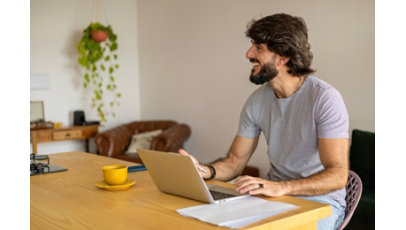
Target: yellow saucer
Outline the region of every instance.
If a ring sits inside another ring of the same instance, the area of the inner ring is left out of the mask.
[[[100,181],[95,185],[99,188],[100,188],[108,190],[112,190],[112,191],[116,190],[120,190],[128,188],[136,183],[134,180],[128,179],[126,179],[128,180],[124,183],[120,185],[111,185],[107,184],[104,180]]]

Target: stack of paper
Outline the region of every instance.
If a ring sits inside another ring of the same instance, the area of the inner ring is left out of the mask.
[[[231,228],[239,228],[277,214],[294,209],[299,207],[294,205],[280,202],[273,202],[251,196],[248,196],[243,198],[229,201],[218,204],[213,204],[201,205],[177,210],[178,213],[184,216],[195,218],[200,220],[206,222],[220,226],[223,226]]]

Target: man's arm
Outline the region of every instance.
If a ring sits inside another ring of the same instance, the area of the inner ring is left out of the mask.
[[[318,145],[321,162],[325,168],[324,170],[306,178],[296,179],[285,181],[281,181],[277,182],[246,176],[240,178],[236,181],[237,191],[244,193],[248,192],[253,195],[259,194],[263,194],[267,196],[298,195],[318,195],[325,194],[334,190],[343,188],[346,184],[348,176],[348,170],[349,164],[348,157],[349,143],[347,138],[318,138]],[[265,188],[259,188],[259,184],[263,184]]]
[[[241,173],[249,159],[255,150],[258,143],[259,137],[255,138],[247,138],[236,136],[234,139],[229,151],[226,157],[219,160],[212,164],[216,171],[216,175],[215,179],[225,181],[227,181],[236,177]],[[206,179],[211,176],[211,172],[209,168],[205,165],[200,164],[195,158],[187,153],[183,149],[178,152],[183,155],[187,155],[191,157],[195,164],[206,169],[207,172],[200,171],[201,176]]]
[[[257,146],[259,137],[255,138],[248,138],[237,136],[234,139],[226,158],[221,159],[212,164],[216,171],[216,179],[224,181],[230,180],[240,175]]]

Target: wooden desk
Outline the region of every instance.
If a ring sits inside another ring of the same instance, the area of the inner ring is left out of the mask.
[[[129,173],[129,178],[134,179],[137,183],[128,189],[119,191],[108,191],[99,189],[94,185],[103,178],[101,167],[106,164],[117,163],[128,165],[134,165],[134,163],[83,152],[71,152],[69,153],[49,154],[51,163],[59,166],[68,168],[68,171],[30,177],[30,219],[31,229],[130,229],[191,229],[195,230],[218,229],[228,229],[219,227],[194,219],[181,216],[177,213],[176,209],[203,204],[199,202],[163,193],[159,191],[146,171]],[[332,214],[330,205],[287,196],[277,198],[266,198],[269,200],[285,202],[300,206],[300,208],[274,216],[250,225],[242,229],[317,229],[316,221]]]
[[[37,143],[42,142],[49,142],[69,140],[85,140],[85,151],[89,153],[89,139],[97,134],[99,125],[90,125],[88,126],[75,126],[63,128],[40,129],[34,130],[30,130],[32,146],[34,155],[37,155]]]

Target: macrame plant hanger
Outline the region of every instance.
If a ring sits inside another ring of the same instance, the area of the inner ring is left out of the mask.
[[[95,23],[98,22],[106,26],[108,26],[108,20],[107,15],[105,12],[104,0],[93,0],[92,2],[90,23],[91,22]]]
[[[108,26],[108,23],[107,14],[105,13],[105,9],[103,0],[93,0],[93,2],[91,12],[91,16],[90,21],[93,23],[99,23],[105,26]],[[90,32],[92,39],[97,42],[102,42],[106,40],[107,39],[109,35],[107,31],[97,30]]]

